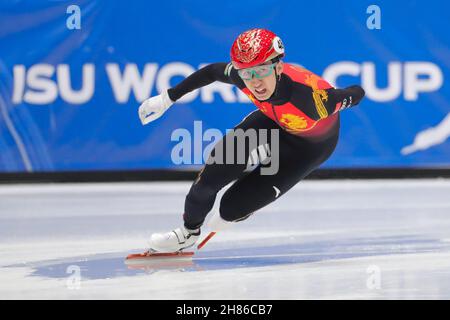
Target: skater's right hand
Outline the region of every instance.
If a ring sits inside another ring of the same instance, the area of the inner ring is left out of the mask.
[[[143,125],[145,125],[161,117],[164,113],[173,103],[170,98],[168,94],[167,89],[160,94],[160,95],[153,97],[146,100],[141,104],[138,110],[140,120]]]

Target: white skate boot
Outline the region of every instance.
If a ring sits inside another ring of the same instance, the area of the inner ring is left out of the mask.
[[[189,230],[184,227],[182,227],[166,233],[157,233],[152,235],[149,244],[152,251],[169,253],[170,252],[177,252],[190,247],[194,245],[198,239],[200,235],[200,229],[194,230]]]

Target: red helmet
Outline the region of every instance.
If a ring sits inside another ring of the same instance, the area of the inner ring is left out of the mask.
[[[270,31],[265,29],[251,29],[240,34],[234,42],[231,49],[231,59],[233,64],[236,69],[240,69],[252,67],[265,62],[276,56],[284,57],[284,46],[280,38]]]

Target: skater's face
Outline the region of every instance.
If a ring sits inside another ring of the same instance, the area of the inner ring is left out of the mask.
[[[249,71],[246,78],[251,78],[249,79],[243,79],[246,86],[257,99],[261,101],[266,100],[271,97],[276,87],[277,79],[281,74],[283,70],[283,62],[279,61],[275,64],[270,61],[269,61],[261,65],[268,72],[265,74],[256,68],[260,67],[258,66],[253,68],[243,69]]]

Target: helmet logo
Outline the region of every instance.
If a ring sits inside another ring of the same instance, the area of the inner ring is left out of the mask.
[[[273,40],[273,46],[275,51],[280,54],[284,53],[284,46],[280,38],[279,37],[275,37]]]

